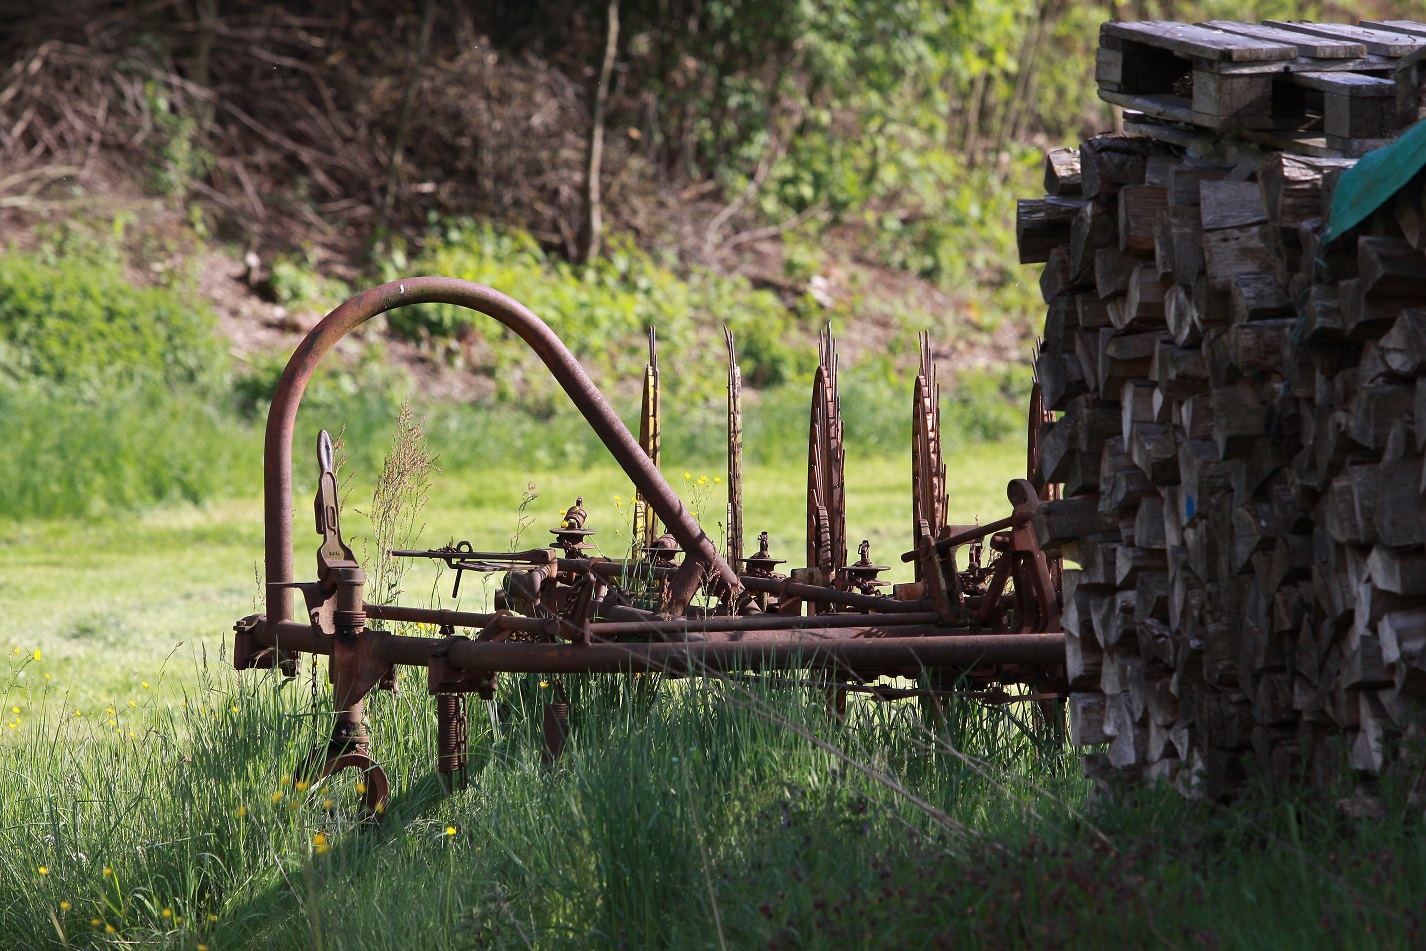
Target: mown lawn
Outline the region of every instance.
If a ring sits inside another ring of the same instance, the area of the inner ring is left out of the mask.
[[[200,658],[220,659],[236,619],[262,609],[257,576],[263,555],[260,499],[249,498],[193,507],[167,507],[134,517],[12,523],[0,537],[0,649],[42,654],[23,684],[49,673],[65,704],[88,713],[134,697],[142,682],[162,698],[193,679]],[[449,471],[438,474],[423,521],[422,543],[434,546],[464,538],[476,545],[504,548],[517,527],[521,498],[532,481],[540,494],[528,510],[534,519],[522,537],[521,546],[544,545],[559,514],[581,495],[605,551],[618,555],[627,544],[630,484],[613,465],[574,473]],[[893,565],[895,581],[910,577],[897,556],[909,546],[910,460],[852,460],[849,464],[848,537],[869,539],[881,563]],[[749,541],[768,529],[775,553],[796,563],[803,553],[805,474],[794,466],[750,467],[745,476]],[[952,478],[952,509],[957,519],[998,518],[1006,507],[1003,482],[1020,473],[1022,449],[1012,442],[976,446]],[[724,517],[724,491],[707,467],[679,468],[667,467],[671,479],[717,537]],[[298,492],[294,530],[298,579],[313,573],[316,538],[309,526],[310,463],[299,453],[295,461]],[[375,475],[355,472],[343,524],[357,554],[371,560],[365,511]],[[430,565],[417,562],[406,579],[403,604],[428,604],[436,574]],[[485,609],[489,591],[474,581],[463,585],[459,607]],[[437,590],[448,600],[449,578]]]

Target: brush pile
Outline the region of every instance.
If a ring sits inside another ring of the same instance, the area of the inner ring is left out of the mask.
[[[1044,262],[1041,286],[1048,310],[1036,368],[1047,406],[1059,415],[1043,432],[1042,474],[1064,490],[1036,522],[1040,540],[1080,566],[1063,574],[1072,740],[1109,748],[1086,758],[1088,771],[1173,781],[1187,794],[1228,799],[1252,775],[1274,784],[1305,780],[1323,785],[1347,765],[1369,778],[1388,769],[1405,738],[1419,735],[1426,684],[1426,509],[1422,496],[1426,415],[1426,190],[1412,169],[1353,223],[1333,194],[1362,154],[1390,143],[1421,116],[1420,58],[1426,46],[1426,25],[1395,21],[1356,27],[1325,24],[1104,24],[1097,73],[1101,98],[1125,107],[1125,135],[1103,135],[1046,156],[1046,198],[1020,202],[1018,233],[1022,263]]]

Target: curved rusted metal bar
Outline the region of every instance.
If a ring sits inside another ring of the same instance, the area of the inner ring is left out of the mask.
[[[294,591],[276,585],[293,582],[292,442],[298,408],[307,384],[322,358],[342,337],[371,318],[402,305],[440,303],[466,307],[493,318],[519,335],[539,356],[608,449],[667,526],[688,556],[670,584],[671,602],[687,604],[710,565],[722,587],[734,595],[742,591],[736,572],[728,565],[574,357],[549,326],[522,304],[495,290],[473,282],[443,277],[417,277],[384,284],[357,294],[324,317],[297,346],[280,379],[269,412],[265,440],[265,562],[267,578],[267,616],[271,622],[293,619]]]

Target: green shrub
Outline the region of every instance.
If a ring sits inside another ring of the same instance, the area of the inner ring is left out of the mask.
[[[138,509],[164,502],[195,502],[257,491],[261,469],[260,434],[213,407],[205,394],[150,384],[108,389],[100,395],[32,382],[0,385],[0,443],[7,449],[0,457],[0,519],[43,518],[99,515]]]
[[[0,268],[0,348],[3,352],[4,373],[14,380],[42,379],[91,389],[155,380],[178,386],[208,385],[220,376],[226,358],[215,334],[214,318],[208,306],[194,295],[168,288],[138,288],[128,281],[117,263],[82,254],[46,260],[42,255],[9,254]]]
[[[977,442],[1027,434],[1029,397],[1033,380],[1029,366],[1011,363],[1002,367],[969,369],[956,373],[950,387],[943,383],[942,408],[943,437],[949,446],[958,441]]]
[[[646,328],[656,326],[665,354],[678,353],[678,371],[665,374],[666,387],[673,394],[710,394],[723,380],[720,324],[727,323],[737,335],[745,380],[752,386],[773,386],[790,378],[799,351],[806,353],[808,334],[796,332],[795,319],[771,292],[753,290],[746,280],[695,268],[684,277],[623,239],[610,240],[606,257],[582,268],[547,257],[529,235],[466,222],[451,224],[431,235],[424,251],[408,265],[398,252],[386,265],[388,280],[401,276],[400,270],[468,279],[494,287],[525,304],[549,324],[592,374],[605,383],[639,379],[646,356]],[[554,383],[522,340],[473,311],[448,305],[424,305],[397,310],[389,316],[391,326],[406,337],[444,348],[456,364],[475,364],[493,376],[498,396],[550,413],[562,400]]]
[[[324,312],[330,310],[351,296],[351,288],[342,281],[325,276],[318,270],[310,252],[304,261],[288,255],[280,255],[272,262],[270,282],[278,301],[289,307],[305,308]]]

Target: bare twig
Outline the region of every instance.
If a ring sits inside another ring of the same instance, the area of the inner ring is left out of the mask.
[[[765,151],[753,175],[741,193],[711,219],[704,232],[704,248],[707,255],[712,256],[718,232],[729,219],[740,211],[756,196],[773,165],[785,155],[787,146],[785,137],[774,137],[771,149]]]
[[[583,213],[576,253],[579,263],[586,263],[599,255],[602,247],[603,211],[601,192],[601,179],[604,145],[605,121],[610,79],[617,50],[619,30],[619,0],[608,0],[606,20],[606,42],[593,103],[583,191]]]
[[[416,57],[412,64],[388,167],[388,173],[380,218],[376,234],[383,234],[389,225],[396,187],[400,179],[404,163],[404,149],[422,66],[427,55],[436,7],[435,0],[427,0],[421,24]]]
[[[810,220],[823,218],[826,214],[826,210],[820,201],[776,225],[745,231],[731,236],[719,246],[718,252],[726,252],[743,243],[774,237],[798,227]]]
[[[78,166],[61,165],[63,166],[39,166],[17,172],[0,179],[0,193],[6,192],[31,179],[39,179],[39,183],[32,183],[23,194],[32,195],[50,181],[70,175],[79,174],[83,169]]]
[[[705,229],[703,240],[705,256],[711,259],[720,248],[716,247],[718,233],[728,220],[741,211],[756,197],[773,167],[784,158],[790,145],[793,131],[801,121],[805,111],[800,105],[787,120],[782,134],[772,133],[771,148],[765,150],[753,175],[744,189],[733,201],[712,218]],[[726,241],[721,247],[728,246]]]

